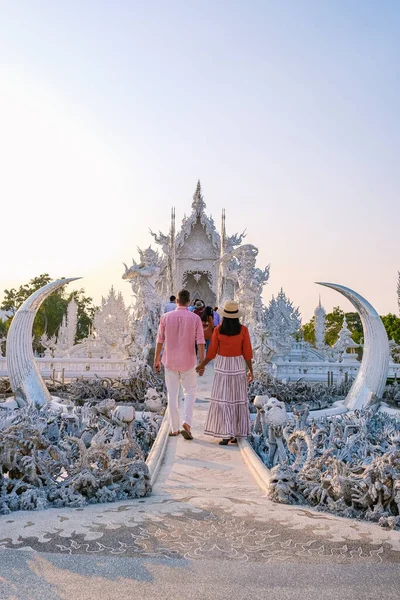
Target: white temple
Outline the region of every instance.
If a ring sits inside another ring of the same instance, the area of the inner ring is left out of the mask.
[[[226,299],[234,297],[238,287],[238,272],[239,262],[235,254],[235,250],[241,243],[246,233],[227,236],[225,226],[225,213],[223,209],[220,233],[218,232],[212,217],[207,215],[205,211],[206,205],[203,198],[199,180],[194,194],[190,214],[184,217],[180,230],[176,232],[175,209],[172,209],[170,230],[168,236],[160,232],[157,234],[150,231],[162,251],[163,275],[159,290],[165,298],[183,288],[190,290],[192,299],[202,299],[206,305],[214,306],[221,303]]]
[[[162,252],[156,252],[150,247],[145,250],[138,249],[140,260],[139,264],[135,260],[129,268],[124,262],[125,269],[122,278],[130,282],[134,296],[133,313],[135,348],[141,347],[140,355],[145,359],[155,343],[156,332],[163,307],[168,297],[177,293],[179,289],[185,288],[190,291],[192,300],[201,299],[209,306],[222,305],[226,300],[237,299],[244,311],[244,321],[251,331],[263,321],[263,306],[261,298],[263,288],[269,277],[269,266],[262,270],[256,267],[258,249],[250,244],[240,245],[246,233],[227,236],[225,225],[225,210],[222,211],[221,229],[219,233],[211,216],[207,216],[199,180],[195,191],[189,216],[184,216],[180,230],[176,232],[175,209],[172,209],[170,230],[168,234],[150,232]]]
[[[147,362],[154,348],[159,321],[168,297],[184,287],[190,291],[192,300],[201,299],[209,306],[222,306],[226,300],[236,299],[245,313],[242,320],[248,326],[253,343],[255,362],[255,376],[261,378],[264,372],[273,372],[279,378],[288,380],[302,378],[314,381],[326,381],[328,373],[336,381],[340,381],[346,373],[352,377],[356,374],[360,364],[354,351],[356,347],[345,322],[334,348],[325,344],[326,312],[320,301],[315,311],[315,347],[308,343],[298,334],[301,324],[300,313],[282,290],[265,307],[262,301],[263,289],[269,278],[269,265],[262,270],[256,266],[258,249],[250,244],[242,244],[246,232],[227,236],[225,210],[222,211],[221,226],[218,232],[212,217],[205,213],[206,206],[199,181],[193,196],[190,215],[183,217],[181,226],[177,231],[174,208],[172,208],[170,228],[168,234],[150,232],[160,250],[138,248],[139,263],[133,259],[130,267],[124,263],[125,271],[121,277],[132,286],[133,302],[131,307],[125,307],[121,294],[116,294],[112,288],[94,317],[93,328],[88,337],[76,343],[77,307],[75,302],[71,302],[56,337],[49,338],[44,334],[41,341],[45,349],[42,368],[45,373],[60,371],[71,377],[82,373],[86,376],[100,372],[109,376],[123,376],[132,360]],[[400,376],[400,365],[391,363],[389,376]],[[0,377],[7,373],[5,358],[0,358]],[[398,347],[392,344],[392,354],[398,355]],[[399,272],[398,295],[400,304],[400,276]]]

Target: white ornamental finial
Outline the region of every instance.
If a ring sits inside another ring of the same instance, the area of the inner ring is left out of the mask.
[[[201,191],[201,187],[200,180],[198,180],[196,189],[193,197],[192,208],[195,211],[199,214],[203,212],[206,206]]]
[[[325,346],[326,324],[326,312],[322,305],[321,300],[321,295],[319,295],[319,302],[314,312],[315,319],[314,321],[315,343],[316,349],[323,350]]]

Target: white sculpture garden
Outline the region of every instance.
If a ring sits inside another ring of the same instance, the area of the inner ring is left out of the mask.
[[[254,417],[251,443],[270,471],[270,497],[279,502],[309,504],[344,515],[378,520],[385,527],[400,528],[400,419],[394,407],[400,398],[396,385],[384,390],[388,375],[397,374],[397,344],[390,345],[380,317],[368,301],[352,290],[336,283],[322,283],[349,298],[361,318],[364,335],[362,363],[354,352],[358,348],[345,321],[334,346],[325,344],[326,314],[320,302],[315,312],[315,346],[305,343],[300,334],[301,315],[282,289],[265,307],[262,297],[271,269],[257,267],[258,248],[243,243],[244,233],[227,236],[224,210],[220,233],[205,211],[206,206],[198,182],[189,216],[185,216],[177,233],[173,208],[169,234],[150,232],[161,251],[138,249],[139,261],[124,265],[122,279],[132,287],[133,305],[126,307],[121,294],[111,289],[95,313],[90,334],[76,343],[77,304],[72,298],[56,335],[42,334],[43,359],[32,355],[32,325],[38,308],[47,296],[73,279],[51,282],[29,297],[14,316],[6,341],[7,365],[2,372],[8,375],[13,393],[0,404],[1,511],[84,504],[148,495],[151,489],[148,469],[145,460],[160,428],[164,398],[162,380],[153,374],[150,363],[160,317],[167,297],[182,287],[188,288],[194,300],[199,298],[212,307],[234,297],[244,310],[243,322],[249,327],[253,343],[255,380],[249,390]],[[63,368],[64,397],[52,397],[42,377],[44,363],[48,372]],[[393,405],[392,414],[382,401],[384,393]],[[134,419],[137,407],[143,407],[141,419]]]

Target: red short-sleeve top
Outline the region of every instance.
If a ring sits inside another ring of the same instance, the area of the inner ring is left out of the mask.
[[[220,329],[221,325],[218,325],[214,330],[209,348],[207,352],[207,358],[214,359],[217,354],[228,357],[238,356],[243,355],[245,360],[251,360],[253,356],[251,343],[248,328],[242,324],[240,334],[233,336],[228,336],[220,333]]]

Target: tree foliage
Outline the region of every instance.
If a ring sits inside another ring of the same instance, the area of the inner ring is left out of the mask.
[[[393,313],[389,313],[381,318],[385,327],[389,340],[394,340],[398,344],[400,344],[400,318]]]
[[[332,312],[326,314],[326,332],[325,341],[330,347],[337,341],[340,331],[343,325],[344,316],[346,316],[347,326],[351,333],[352,339],[357,343],[363,343],[363,330],[361,320],[357,312],[349,312],[345,313],[337,305]],[[381,317],[383,323],[385,327],[389,340],[394,339],[395,343],[400,343],[400,318],[390,312],[389,314]],[[313,345],[315,344],[315,334],[314,330],[315,320],[315,316],[310,321],[302,326],[302,330],[305,340]]]
[[[307,323],[304,324],[301,329],[304,339],[307,342],[314,346],[315,344],[315,316],[313,316],[311,320]]]
[[[92,298],[85,295],[84,289],[75,290],[69,293],[64,287],[52,293],[43,303],[38,310],[33,326],[33,334],[34,338],[33,345],[35,350],[41,350],[40,342],[40,338],[44,332],[50,337],[57,334],[60,325],[63,317],[67,310],[68,304],[73,297],[77,303],[78,311],[77,340],[87,337],[92,322],[95,309],[92,303]],[[54,280],[46,273],[30,280],[29,283],[21,286],[17,289],[13,288],[4,290],[4,297],[0,308],[12,315],[5,323],[5,330],[7,331],[14,315],[26,299],[34,292]]]

